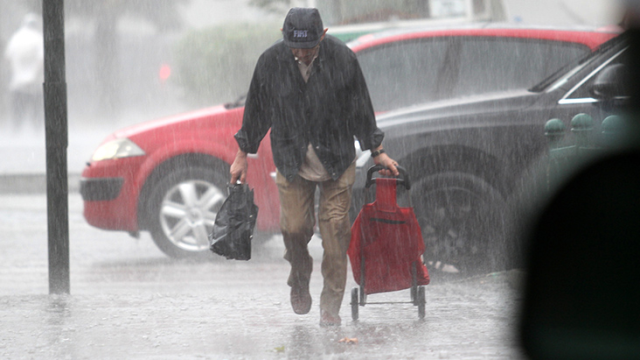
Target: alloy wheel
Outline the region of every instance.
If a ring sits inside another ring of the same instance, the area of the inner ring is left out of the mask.
[[[212,231],[217,213],[226,197],[223,191],[212,183],[200,180],[192,180],[179,183],[167,191],[162,201],[159,214],[161,227],[167,239],[177,247],[183,250],[195,252],[203,251],[209,249],[209,235]]]

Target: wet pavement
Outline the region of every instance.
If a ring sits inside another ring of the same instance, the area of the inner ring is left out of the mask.
[[[194,262],[172,260],[162,254],[147,235],[136,241],[124,233],[103,231],[90,227],[81,216],[82,202],[77,192],[70,195],[71,295],[48,295],[48,278],[46,216],[46,199],[44,195],[0,195],[0,231],[3,235],[3,250],[0,254],[0,359],[366,359],[522,359],[515,341],[516,310],[519,303],[517,288],[519,272],[509,272],[452,281],[435,281],[426,287],[427,300],[425,320],[419,320],[417,308],[409,304],[368,305],[360,308],[360,318],[356,323],[351,319],[348,295],[344,299],[341,313],[343,325],[337,328],[320,328],[317,303],[321,289],[320,260],[322,251],[318,238],[311,241],[311,253],[315,260],[311,288],[314,304],[310,313],[302,316],[293,314],[289,302],[286,281],[289,265],[282,259],[283,247],[279,235],[255,247],[251,261],[229,261],[212,254],[210,260]],[[368,301],[409,301],[409,290],[370,295]],[[356,285],[349,271],[348,290]]]
[[[363,309],[361,319],[356,323],[346,318],[347,311],[343,310],[344,325],[339,328],[322,328],[317,324],[318,312],[315,308],[306,316],[293,315],[285,298],[286,290],[273,278],[261,286],[256,286],[254,271],[245,271],[244,279],[215,290],[210,282],[194,281],[203,287],[179,286],[179,290],[150,291],[130,288],[90,295],[82,294],[67,296],[29,295],[0,297],[1,340],[0,357],[7,359],[48,359],[123,358],[158,359],[175,358],[250,359],[517,359],[516,352],[511,345],[511,336],[505,327],[512,325],[510,317],[502,312],[513,304],[488,291],[502,290],[499,284],[484,284],[485,289],[478,291],[465,284],[434,286],[430,289],[426,319],[419,321],[413,307],[388,305]]]

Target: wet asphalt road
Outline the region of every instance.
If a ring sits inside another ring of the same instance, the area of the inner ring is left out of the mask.
[[[73,191],[70,196],[71,295],[48,295],[46,200],[45,195],[0,195],[0,228],[2,247],[0,254],[0,359],[359,359],[523,359],[515,341],[516,310],[520,302],[517,290],[519,273],[511,272],[454,281],[434,281],[426,287],[427,300],[425,320],[418,320],[417,307],[407,304],[370,305],[360,308],[360,321],[351,321],[348,295],[344,300],[341,314],[344,324],[338,328],[320,328],[317,303],[321,288],[320,266],[321,248],[317,239],[312,240],[311,251],[315,261],[311,287],[314,304],[309,315],[299,316],[291,311],[286,283],[288,264],[282,259],[283,247],[278,236],[254,248],[253,259],[247,262],[229,261],[212,254],[211,260],[196,263],[169,259],[158,250],[146,233],[138,241],[123,233],[102,231],[91,227],[83,220],[81,197]],[[409,291],[370,295],[368,301],[409,301]],[[355,284],[350,272],[347,286],[350,290]]]

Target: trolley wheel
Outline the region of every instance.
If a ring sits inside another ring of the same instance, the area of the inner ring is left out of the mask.
[[[426,301],[425,290],[424,286],[419,286],[421,287],[418,287],[417,301],[418,309],[418,314],[420,319],[424,319],[425,315],[425,307]]]
[[[359,316],[358,288],[353,288],[351,292],[351,308],[352,318],[354,321],[358,320]]]

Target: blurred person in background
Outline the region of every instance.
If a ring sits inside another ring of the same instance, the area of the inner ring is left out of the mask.
[[[40,17],[34,14],[27,14],[23,19],[21,27],[12,35],[7,44],[4,55],[10,71],[10,81],[8,87],[10,95],[10,122],[13,131],[17,131],[23,128],[28,123],[35,129],[41,129],[43,122],[43,111],[44,103],[43,99],[44,63],[44,48]]]

